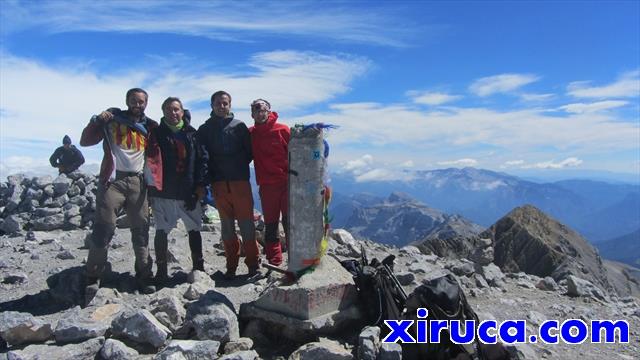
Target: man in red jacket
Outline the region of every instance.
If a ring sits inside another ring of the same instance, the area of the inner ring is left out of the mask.
[[[270,103],[262,99],[257,99],[251,103],[251,110],[255,125],[250,128],[252,148],[254,159],[254,164],[265,224],[265,250],[267,259],[270,264],[278,266],[283,262],[282,249],[278,234],[278,225],[281,214],[285,234],[287,233],[288,195],[288,145],[290,137],[290,130],[288,126],[277,122],[278,114],[271,111]]]

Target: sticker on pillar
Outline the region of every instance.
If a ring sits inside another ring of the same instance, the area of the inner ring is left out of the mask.
[[[320,158],[320,151],[318,150],[314,150],[313,153],[313,160],[319,160]]]

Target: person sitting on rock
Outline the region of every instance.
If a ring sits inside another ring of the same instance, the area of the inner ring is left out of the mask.
[[[159,124],[144,114],[148,99],[147,91],[139,88],[133,88],[126,92],[126,103],[129,108],[125,111],[115,108],[107,109],[98,115],[94,115],[83,131],[80,142],[81,146],[91,146],[102,142],[104,154],[100,170],[96,200],[96,207],[88,257],[86,265],[88,285],[85,294],[87,301],[91,299],[99,287],[99,280],[107,262],[108,248],[115,231],[117,213],[124,207],[130,225],[131,239],[135,256],[135,265],[136,279],[141,292],[150,293],[155,291],[152,281],[152,259],[148,251],[149,229],[149,211],[147,197],[147,188],[143,176],[143,169],[145,165],[145,149],[148,143],[149,132]],[[160,170],[149,163],[149,169],[152,174]],[[111,178],[115,169],[115,179]]]
[[[281,265],[283,260],[281,243],[280,243],[278,226],[281,214],[284,230],[287,235],[288,195],[288,145],[290,138],[290,130],[288,126],[277,122],[278,114],[272,111],[269,101],[258,99],[251,103],[251,113],[255,123],[250,129],[255,170],[265,225],[264,244],[266,256],[269,263],[276,266]]]
[[[245,257],[245,262],[249,270],[249,277],[258,274],[259,264],[259,250],[255,235],[255,228],[253,220],[253,202],[251,186],[249,182],[250,176],[249,165],[252,160],[251,144],[250,135],[245,123],[236,118],[231,110],[231,97],[226,91],[218,91],[211,96],[211,116],[197,131],[197,140],[201,153],[203,166],[202,170],[205,181],[211,183],[213,194],[221,222],[221,236],[225,251],[226,261],[226,269],[225,278],[231,279],[235,277],[240,255],[240,239],[236,236],[235,223],[237,219],[240,230]],[[199,193],[204,194],[204,183],[199,185]]]
[[[203,211],[199,201],[201,197],[196,194],[195,182],[196,174],[200,167],[195,136],[197,130],[190,125],[190,113],[184,109],[181,100],[176,97],[168,97],[162,104],[163,117],[159,126],[151,131],[150,142],[146,150],[147,162],[158,164],[159,171],[149,184],[149,195],[156,231],[154,240],[157,270],[156,275],[156,285],[161,285],[166,281],[168,276],[167,267],[168,233],[177,226],[177,220],[182,219],[188,234],[192,260],[193,270],[204,271],[201,231]]]
[[[59,174],[68,174],[78,169],[86,161],[79,149],[72,145],[71,138],[67,135],[65,135],[62,142],[63,146],[58,147],[51,156],[49,160],[53,168],[58,168]]]

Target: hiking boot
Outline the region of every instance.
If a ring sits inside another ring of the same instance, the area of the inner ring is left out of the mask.
[[[234,270],[232,270],[228,269],[225,273],[224,275],[224,279],[229,280],[233,280],[235,278],[236,274],[235,268]]]
[[[151,278],[147,279],[137,279],[138,291],[144,294],[151,294],[155,292],[156,292],[156,288],[152,283],[152,279]]]
[[[165,284],[168,280],[168,277],[166,264],[163,265],[165,266],[161,266],[161,264],[158,264],[158,268],[156,274],[154,278],[154,282],[157,286],[161,286]]]
[[[248,276],[250,277],[257,276],[255,275],[259,274],[259,269],[256,265],[256,267],[250,267],[248,271]]]
[[[250,281],[256,281],[262,279],[266,277],[268,272],[267,269],[263,268],[255,267],[257,268],[250,268],[248,273],[247,280]]]
[[[199,259],[196,254],[192,254],[192,259],[193,267],[192,271],[196,271],[197,270],[205,272],[204,271],[204,260],[200,257]]]
[[[85,296],[85,306],[88,306],[89,304],[93,299],[94,298],[98,291],[100,286],[100,282],[98,278],[88,278],[87,281],[87,285],[86,285],[84,294]]]

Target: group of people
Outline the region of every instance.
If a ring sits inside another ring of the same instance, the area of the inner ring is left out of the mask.
[[[182,219],[187,231],[193,269],[205,271],[201,239],[202,211],[200,200],[205,196],[205,187],[210,186],[221,220],[221,234],[226,260],[225,279],[235,278],[242,246],[249,276],[257,275],[260,264],[260,253],[255,234],[249,164],[253,160],[265,223],[264,247],[267,261],[277,267],[283,260],[278,228],[281,215],[283,226],[287,229],[288,181],[288,147],[290,132],[288,126],[277,122],[278,115],[264,98],[251,102],[251,115],[255,124],[250,127],[233,115],[231,94],[219,90],[211,96],[212,111],[208,120],[196,130],[191,124],[191,116],[178,97],[169,97],[162,104],[163,116],[159,124],[145,115],[148,98],[147,92],[140,88],[132,88],[126,94],[126,110],[110,108],[93,117],[82,133],[80,144],[87,147],[102,142],[104,154],[100,170],[95,215],[87,264],[88,298],[98,290],[99,280],[106,265],[109,243],[114,234],[118,212],[124,208],[130,223],[131,236],[135,257],[135,273],[141,292],[150,293],[167,279],[168,234],[177,224],[177,219]],[[156,272],[153,276],[153,262],[149,249],[149,203],[154,217],[156,231],[154,239]],[[241,240],[236,233],[236,220],[240,231]]]

